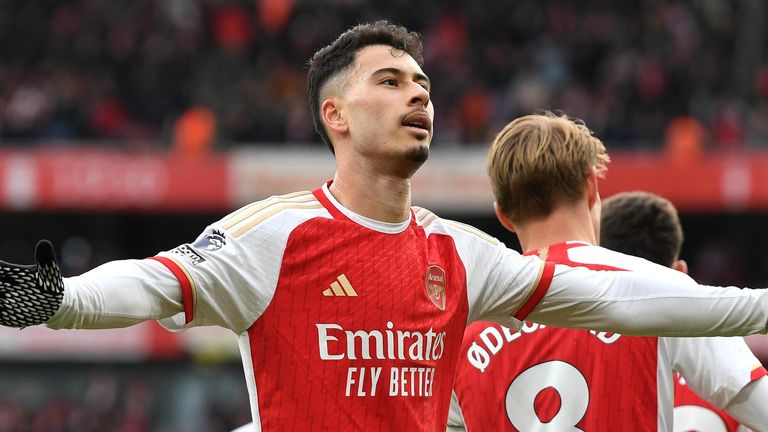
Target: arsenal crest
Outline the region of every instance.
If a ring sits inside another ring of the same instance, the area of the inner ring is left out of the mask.
[[[446,304],[446,274],[444,269],[437,265],[430,265],[427,269],[426,273],[425,286],[427,295],[434,305],[442,311],[445,310]]]

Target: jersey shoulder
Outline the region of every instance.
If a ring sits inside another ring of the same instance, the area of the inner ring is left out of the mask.
[[[291,230],[307,220],[318,217],[333,218],[311,191],[301,191],[282,195],[272,196],[260,201],[249,204],[227,215],[217,222],[213,224],[213,228],[223,230],[231,239],[246,238],[252,236],[259,237],[273,234],[277,231]]]
[[[415,216],[417,224],[423,228],[428,236],[432,234],[441,234],[446,235],[463,240],[484,242],[494,246],[501,244],[499,240],[477,228],[467,224],[452,220],[442,218],[430,210],[413,205],[412,210]]]

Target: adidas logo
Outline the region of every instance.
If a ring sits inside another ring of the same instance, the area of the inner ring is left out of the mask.
[[[337,277],[337,281],[331,283],[330,288],[323,291],[323,296],[332,297],[332,296],[341,297],[354,297],[358,296],[358,295],[350,283],[346,276],[343,274]]]

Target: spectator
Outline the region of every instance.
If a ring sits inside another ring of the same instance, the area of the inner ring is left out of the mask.
[[[666,125],[685,107],[714,137],[714,147],[728,150],[765,144],[768,116],[763,115],[768,83],[768,67],[736,53],[755,52],[753,58],[765,57],[765,46],[736,47],[734,41],[753,40],[740,36],[768,18],[747,20],[740,17],[768,13],[745,2],[710,1],[644,2],[616,5],[602,1],[578,6],[567,0],[544,2],[501,2],[489,7],[483,3],[397,0],[395,6],[368,2],[343,2],[337,7],[329,3],[263,0],[132,2],[54,1],[45,3],[10,0],[0,6],[0,143],[22,138],[93,138],[144,140],[173,135],[168,131],[179,116],[198,103],[209,107],[218,120],[216,145],[241,142],[275,142],[316,140],[308,117],[296,114],[304,111],[304,61],[317,45],[366,17],[385,16],[424,33],[427,70],[440,85],[433,90],[433,99],[444,109],[436,116],[436,145],[486,142],[503,121],[542,108],[575,112],[616,148],[663,149]],[[740,82],[741,77],[754,77],[755,85],[741,85],[736,94],[725,83]]]

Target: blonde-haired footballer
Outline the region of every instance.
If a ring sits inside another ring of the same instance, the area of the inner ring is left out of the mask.
[[[528,322],[519,330],[511,330],[494,323],[474,323],[466,329],[454,389],[456,397],[448,426],[475,431],[583,431],[612,430],[673,431],[673,370],[681,373],[689,385],[708,400],[757,430],[768,430],[768,410],[763,406],[768,398],[767,373],[740,338],[691,338],[633,337],[611,332],[568,329]],[[515,119],[498,134],[489,152],[488,168],[495,194],[497,216],[503,225],[517,234],[525,254],[570,267],[584,267],[607,274],[653,273],[661,280],[675,281],[696,288],[696,283],[685,274],[645,260],[600,247],[601,202],[597,182],[606,171],[609,158],[601,141],[581,122],[547,112]],[[659,239],[657,254],[665,249],[666,232],[643,232],[646,240]],[[593,285],[596,295],[610,295],[601,283]],[[679,254],[679,243],[673,243],[671,255]],[[611,226],[632,221],[608,221]],[[676,307],[697,307],[681,302]],[[697,313],[710,314],[709,310],[701,309]]]

